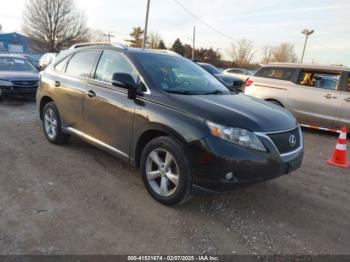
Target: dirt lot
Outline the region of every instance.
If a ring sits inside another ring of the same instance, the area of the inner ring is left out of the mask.
[[[325,162],[336,142],[335,135],[305,131],[306,154],[302,168],[294,173],[269,182],[226,194],[196,197],[185,206],[173,208],[164,207],[150,198],[143,185],[138,172],[114,157],[75,138],[66,146],[55,146],[48,143],[43,135],[34,102],[15,100],[6,100],[0,104],[0,254],[203,254],[350,254],[350,169],[346,170],[329,166]]]

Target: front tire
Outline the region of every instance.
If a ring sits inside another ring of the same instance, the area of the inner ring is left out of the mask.
[[[141,162],[142,179],[147,190],[152,197],[159,202],[165,205],[170,206],[187,202],[191,197],[191,192],[192,180],[187,155],[180,143],[169,137],[163,136],[151,140],[145,147],[142,153]]]
[[[56,106],[53,102],[48,102],[45,106],[42,113],[42,118],[43,128],[45,135],[49,142],[53,144],[61,145],[67,143],[70,137],[69,135],[62,132],[61,123],[60,117]]]

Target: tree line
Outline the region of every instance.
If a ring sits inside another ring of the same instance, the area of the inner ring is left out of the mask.
[[[33,41],[35,47],[46,52],[57,52],[79,42],[98,41],[103,41],[106,35],[101,31],[88,28],[85,15],[76,8],[75,0],[29,0],[23,14],[23,30]],[[275,46],[267,45],[261,48],[255,47],[252,41],[246,39],[242,39],[230,45],[226,52],[231,59],[230,61],[223,61],[221,52],[217,49],[200,47],[194,50],[195,60],[204,61],[218,66],[227,67],[248,67],[256,61],[257,53],[262,57],[261,63],[280,62],[297,62],[297,57],[294,50],[294,45],[289,43],[282,43]],[[151,32],[146,39],[146,44],[147,48],[158,49],[168,49],[188,58],[192,58],[192,46],[188,44],[183,44],[180,38],[176,39],[173,44],[167,47],[160,35],[155,32]],[[144,30],[140,27],[134,27],[125,41],[132,47],[142,47]]]

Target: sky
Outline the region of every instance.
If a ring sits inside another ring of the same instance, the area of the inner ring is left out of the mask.
[[[183,43],[192,44],[193,26],[196,26],[196,47],[212,47],[219,50],[224,58],[228,58],[228,49],[231,43],[244,38],[252,41],[256,48],[255,61],[259,62],[261,58],[261,48],[266,45],[277,45],[283,42],[288,42],[295,45],[296,54],[300,57],[302,52],[305,37],[301,32],[304,28],[316,30],[314,34],[310,36],[305,55],[304,62],[315,62],[325,64],[342,64],[350,66],[350,0],[227,0],[151,0],[148,31],[159,33],[168,47],[179,37]],[[147,0],[75,0],[78,9],[85,13],[89,27],[112,33],[115,37],[111,40],[119,42],[124,42],[132,28],[136,26],[144,27],[144,23]],[[22,13],[28,0],[0,0],[0,22],[4,32],[21,31],[22,23]],[[180,5],[190,11],[192,15],[183,9]]]

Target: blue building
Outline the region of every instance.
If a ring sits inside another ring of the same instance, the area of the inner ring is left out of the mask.
[[[27,37],[21,34],[14,32],[12,33],[0,33],[0,53],[12,53],[28,55],[35,61],[38,61],[42,54],[33,50],[31,47],[32,45],[32,41]]]
[[[11,53],[32,53],[32,51],[30,47],[31,45],[31,40],[27,37],[21,34],[14,32],[12,33],[0,33],[0,52]]]

